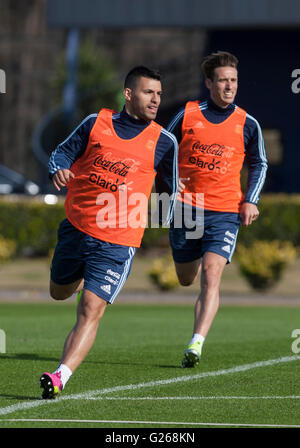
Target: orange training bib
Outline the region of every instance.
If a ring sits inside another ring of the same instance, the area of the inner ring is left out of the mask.
[[[217,124],[213,124],[206,119],[200,110],[198,101],[187,102],[182,127],[182,140],[179,146],[179,178],[190,178],[189,182],[184,180],[186,187],[179,199],[191,205],[204,207],[204,209],[225,212],[239,212],[239,208],[243,198],[240,182],[240,174],[245,157],[244,148],[243,128],[246,118],[246,112],[237,106],[235,110],[224,122]],[[190,193],[203,193],[204,204],[196,201],[196,196]],[[185,193],[191,194],[184,196]]]
[[[112,117],[113,111],[106,109],[102,109],[99,114],[90,134],[88,145],[83,155],[72,165],[71,170],[76,176],[68,184],[68,192],[65,203],[67,218],[78,229],[98,239],[122,245],[139,247],[147,222],[148,199],[150,195],[155,174],[154,165],[155,148],[161,132],[161,126],[152,121],[149,126],[133,139],[121,139],[116,133],[113,126]]]

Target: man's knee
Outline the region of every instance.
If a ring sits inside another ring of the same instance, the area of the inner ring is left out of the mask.
[[[220,279],[219,270],[214,266],[205,266],[204,268],[203,266],[202,284],[203,286],[210,287],[210,288],[218,286],[220,283]]]
[[[58,301],[63,300],[65,300],[70,297],[71,294],[70,294],[65,291],[58,290],[55,288],[51,288],[50,286],[50,295],[53,299]]]
[[[197,276],[186,275],[178,274],[177,274],[179,282],[181,286],[188,286],[192,285],[195,281],[197,277]]]
[[[225,259],[220,261],[219,259],[211,259],[209,260],[204,260],[202,268],[202,286],[204,286],[208,288],[214,288],[219,287],[224,267],[226,263]]]
[[[58,300],[58,301],[67,299],[74,294],[74,293],[76,289],[76,285],[75,283],[70,285],[59,285],[55,283],[52,281],[50,281],[50,285],[49,289],[50,295],[54,300]]]
[[[181,286],[189,286],[193,284],[197,278],[199,272],[200,266],[200,262],[198,259],[196,262],[186,263],[175,263],[175,265],[177,276]]]
[[[84,290],[82,299],[79,304],[78,309],[78,313],[86,320],[99,320],[102,316],[106,308],[107,302],[99,297],[95,294],[88,290]]]

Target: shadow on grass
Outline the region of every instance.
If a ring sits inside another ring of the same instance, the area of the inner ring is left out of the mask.
[[[86,360],[88,361],[83,361],[87,364],[99,364],[109,366],[107,365],[134,366],[142,366],[149,367],[177,369],[183,369],[179,364],[174,365],[174,364],[167,365],[163,364],[146,363],[139,363],[130,361],[130,360],[122,362],[102,361],[90,361]],[[0,354],[0,359],[15,360],[43,361],[52,361],[59,362],[59,357],[54,358],[52,357],[41,356],[37,354],[29,353],[21,353],[17,354]]]
[[[182,370],[182,368],[180,364],[173,364],[167,365],[163,364],[151,363],[143,363],[133,362],[129,360],[127,361],[120,362],[104,361],[84,361],[85,364],[99,364],[107,366],[111,365],[122,366],[127,366],[148,367],[163,368],[178,369]]]
[[[9,394],[0,394],[0,397],[5,398],[17,400],[34,401],[39,400],[40,398],[40,396],[25,396]]]
[[[22,360],[41,361],[58,361],[58,358],[49,357],[43,356],[37,355],[39,354],[27,353],[19,353],[15,354],[0,354],[0,360],[3,359],[8,359],[15,360],[13,359]]]

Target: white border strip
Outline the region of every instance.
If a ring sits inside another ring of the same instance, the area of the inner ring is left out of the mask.
[[[88,400],[95,400],[95,401],[99,400],[122,401],[133,401],[154,400],[152,401],[161,400],[195,400],[193,401],[202,400],[271,400],[294,399],[300,399],[300,396],[178,396],[174,397],[164,396],[160,397],[147,396],[143,397],[92,397]]]
[[[99,423],[130,424],[142,424],[165,425],[181,425],[188,426],[186,425],[199,426],[209,426],[232,427],[263,427],[276,428],[280,427],[285,428],[300,428],[300,425],[292,425],[270,424],[256,424],[236,423],[232,423],[192,422],[183,422],[149,421],[138,421],[116,420],[94,420],[60,419],[3,419],[0,421],[19,422],[49,422],[76,423]]]
[[[42,405],[48,405],[57,404],[63,401],[70,400],[90,399],[92,397],[103,395],[110,393],[129,390],[135,390],[147,387],[153,387],[161,385],[165,385],[197,380],[202,378],[213,377],[246,371],[257,368],[270,366],[282,363],[291,362],[300,360],[300,355],[293,355],[295,356],[284,357],[251,363],[230,368],[207,372],[201,372],[197,374],[177,377],[164,380],[160,380],[143,383],[124,385],[77,394],[62,396],[54,400],[38,400],[25,402],[21,402],[17,404],[8,406],[0,409],[0,416],[9,414],[15,412],[38,407]]]

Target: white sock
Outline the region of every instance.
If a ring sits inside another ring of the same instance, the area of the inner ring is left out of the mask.
[[[205,340],[205,337],[200,334],[196,333],[195,332],[191,340],[189,345],[196,343],[202,344],[201,345],[201,349]]]
[[[63,387],[64,388],[67,382],[71,376],[72,374],[72,372],[67,365],[63,364],[60,364],[57,369],[52,373],[61,373],[61,380]]]

